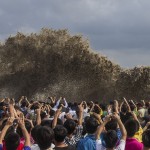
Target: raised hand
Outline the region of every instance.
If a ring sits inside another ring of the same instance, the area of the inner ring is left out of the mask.
[[[83,106],[83,102],[82,101],[80,105],[78,105],[79,111],[79,112],[83,112],[84,108]]]
[[[11,126],[13,125],[14,117],[9,117],[6,123],[6,125]]]
[[[24,128],[25,126],[24,119],[24,115],[21,113],[19,117],[18,124],[20,127],[20,128]]]
[[[120,118],[120,116],[116,113],[115,112],[112,116],[113,119],[119,120]]]
[[[62,108],[62,106],[58,109],[57,110],[55,113],[56,118],[57,117],[61,114]]]

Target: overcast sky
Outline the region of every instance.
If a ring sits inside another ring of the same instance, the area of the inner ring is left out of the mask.
[[[80,33],[89,39],[92,48],[97,51],[106,56],[114,62],[119,64],[123,67],[132,67],[140,65],[150,65],[150,0],[0,0],[0,40],[6,39],[10,34],[14,34],[18,31],[28,33],[33,32],[37,32],[43,27],[47,27],[57,29],[67,28],[72,34]]]

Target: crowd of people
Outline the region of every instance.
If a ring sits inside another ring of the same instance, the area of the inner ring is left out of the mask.
[[[49,97],[43,101],[36,101],[28,100],[26,96],[22,96],[20,100],[16,100],[12,98],[5,98],[0,100],[0,150],[69,150],[150,150],[150,102],[142,100],[137,102],[132,100],[126,100],[124,97],[122,101],[113,100],[115,101],[110,101],[107,105],[102,103],[90,101],[90,102],[83,101],[79,103],[75,102],[71,102],[67,101],[63,96],[58,99],[55,97]]]

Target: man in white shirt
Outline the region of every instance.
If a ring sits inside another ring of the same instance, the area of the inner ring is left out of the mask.
[[[126,130],[118,115],[119,114],[115,114],[111,116],[114,119],[116,119],[120,128],[122,135],[119,145],[116,148],[117,141],[118,139],[116,131],[112,130],[110,130],[106,133],[105,134],[103,139],[104,141],[102,142],[105,142],[106,147],[103,146],[101,140],[99,140],[100,135],[103,130],[105,125],[106,125],[107,121],[108,123],[110,118],[111,119],[109,115],[104,122],[99,128],[96,135],[97,140],[96,143],[96,150],[108,150],[106,149],[113,150],[124,150],[125,148],[125,146],[127,134]]]

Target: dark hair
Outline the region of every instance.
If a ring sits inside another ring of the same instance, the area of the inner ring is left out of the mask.
[[[58,142],[63,142],[65,138],[67,135],[67,130],[64,126],[60,125],[59,125],[55,127],[54,130],[55,140]]]
[[[5,102],[0,102],[0,106],[3,106],[1,107],[5,106]]]
[[[42,120],[41,125],[42,126],[52,127],[52,120]]]
[[[85,123],[90,117],[91,116],[87,116],[84,118],[84,122],[82,123]]]
[[[117,121],[113,119],[112,120],[106,123],[105,128],[107,131],[110,130],[117,130]]]
[[[23,101],[21,105],[21,108],[26,107],[28,105],[26,101]]]
[[[50,110],[50,114],[49,112],[50,116],[51,117],[55,115],[55,111],[51,109]]]
[[[106,105],[104,104],[100,104],[101,109],[104,111],[106,111]]]
[[[32,127],[31,122],[30,122],[27,120],[25,120],[25,126],[29,134],[31,131]]]
[[[135,107],[133,104],[130,104],[131,111],[134,111]]]
[[[38,145],[40,148],[41,149],[48,149],[51,145],[52,141],[54,137],[54,133],[52,129],[48,127],[44,126],[40,126],[37,130],[36,139],[36,141]]]
[[[150,106],[149,102],[146,102],[145,104],[146,108],[149,108]]]
[[[103,139],[106,145],[105,144],[106,148],[114,148],[116,145],[118,139],[117,132],[113,130],[109,130],[108,132],[104,133],[104,138]]]
[[[30,109],[33,110],[39,109],[39,104],[38,103],[34,103],[31,107]]]
[[[95,104],[93,112],[96,112],[94,113],[100,114],[101,110],[102,109],[99,109]]]
[[[53,108],[55,105],[56,104],[52,103],[49,105]]]
[[[30,134],[32,127],[31,123],[27,120],[25,120],[25,126],[29,134]],[[23,137],[22,129],[19,127],[17,128],[17,132],[21,138],[22,137]]]
[[[126,104],[123,104],[121,110],[121,112],[126,113],[128,110],[128,108]]]
[[[109,103],[110,105],[114,105],[114,101],[112,99]]]
[[[150,130],[149,129],[145,131],[142,136],[142,140],[144,145],[144,147],[150,148]]]
[[[148,113],[150,116],[150,106],[148,109]]]
[[[80,112],[79,107],[75,107],[77,108],[75,109],[77,117],[79,117],[79,110]]]
[[[39,125],[35,126],[31,131],[31,135],[35,142],[37,141],[36,138],[37,138],[38,130],[41,126]]]
[[[85,122],[88,117],[89,119],[89,116],[86,116],[82,125],[83,127],[82,135],[84,135],[82,136],[86,135],[87,131],[86,130]]]
[[[11,132],[6,136],[5,140],[6,148],[8,150],[16,150],[20,143],[20,137],[17,133],[13,132]]]
[[[41,112],[40,115],[42,121],[47,115],[46,112]]]
[[[57,120],[57,125],[63,125],[63,123],[61,119],[59,117]],[[53,118],[52,122],[54,120]]]
[[[70,107],[71,108],[73,104],[71,103],[73,102],[68,102],[68,107]]]
[[[69,135],[70,134],[71,134],[75,131],[76,125],[75,121],[71,119],[69,119],[65,121],[64,126],[67,130]]]
[[[90,117],[86,119],[85,124],[86,129],[87,133],[92,134],[96,132],[98,125],[99,125],[97,121],[94,117],[90,116]]]
[[[14,132],[14,126],[10,126],[7,131],[5,137],[11,132]],[[5,126],[8,119],[4,119],[6,120],[3,120],[1,127],[0,125],[0,130],[4,130],[3,129]]]
[[[137,120],[130,119],[126,121],[125,126],[127,133],[128,138],[129,137],[133,137],[135,134],[139,129],[139,124]]]
[[[142,103],[138,103],[137,105],[138,109],[141,107],[143,107],[143,104]]]

